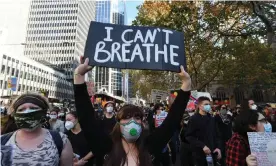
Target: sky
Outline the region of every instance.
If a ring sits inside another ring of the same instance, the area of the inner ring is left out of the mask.
[[[138,10],[135,8],[143,3],[143,0],[126,0],[126,5],[127,21],[127,25],[131,25],[133,20],[134,20],[138,13]]]

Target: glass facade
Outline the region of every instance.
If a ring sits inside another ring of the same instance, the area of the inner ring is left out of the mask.
[[[102,67],[96,67],[94,72],[95,76],[95,88],[96,92],[100,91],[101,89],[105,89],[110,93],[111,93],[115,96],[122,96],[122,79],[123,75],[122,74],[121,69],[114,69]],[[107,0],[103,1],[99,0],[100,1],[96,1],[96,21],[99,22],[106,23],[110,23],[124,25],[125,23],[124,18],[125,20],[125,11],[122,11],[122,9],[125,9],[125,2],[120,0]]]
[[[98,22],[107,23],[111,23],[110,19],[111,9],[111,1],[109,0],[105,1],[97,1],[96,4],[96,21]]]

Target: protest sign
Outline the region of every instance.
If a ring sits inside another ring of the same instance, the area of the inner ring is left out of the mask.
[[[113,24],[100,23],[91,21],[91,22],[85,49],[85,57],[90,58],[89,65],[94,66],[99,66],[115,68],[130,69],[142,69],[159,70],[180,72],[180,65],[186,66],[184,47],[184,37],[183,33],[171,30],[153,27],[126,26]]]
[[[248,136],[251,153],[256,155],[257,158],[258,166],[276,166],[276,133],[258,132],[247,132]]]
[[[165,101],[169,95],[170,94],[166,91],[159,90],[155,89],[152,89],[151,92],[151,102],[156,103],[161,101]]]

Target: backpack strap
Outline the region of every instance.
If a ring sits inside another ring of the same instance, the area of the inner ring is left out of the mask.
[[[61,157],[61,155],[63,148],[63,142],[61,137],[59,133],[59,132],[51,130],[49,130],[50,133],[57,148],[58,149],[59,157]]]
[[[9,132],[11,133],[7,133],[1,136],[1,145],[4,146],[9,140],[13,134],[15,132]]]

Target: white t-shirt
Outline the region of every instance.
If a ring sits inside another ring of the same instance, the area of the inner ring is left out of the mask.
[[[62,121],[58,119],[53,123],[54,122],[50,122],[51,130],[58,131],[59,132],[63,132],[64,134],[65,130],[65,123]]]
[[[158,115],[154,115],[154,117],[152,117],[156,120],[154,120],[155,122],[155,126],[156,128],[160,126],[166,118],[168,114],[167,112],[163,111]]]

